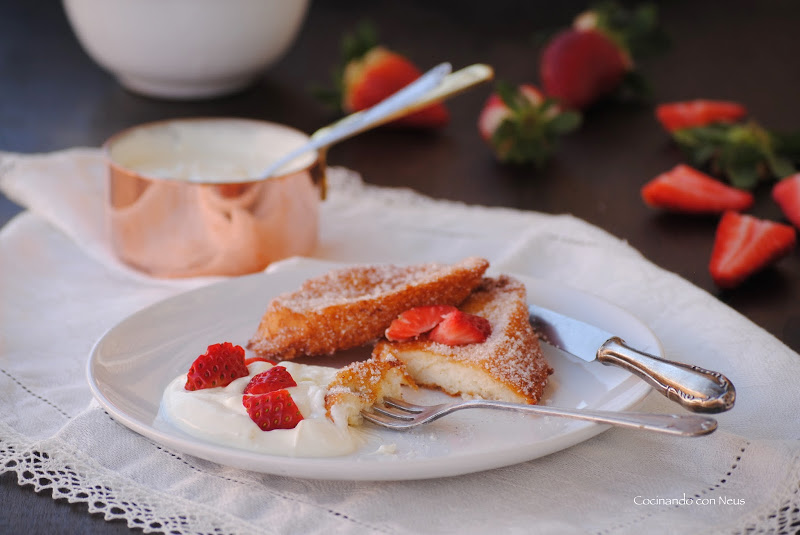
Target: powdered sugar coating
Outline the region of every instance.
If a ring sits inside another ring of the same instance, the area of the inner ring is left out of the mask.
[[[378,339],[389,325],[400,313],[413,307],[432,304],[459,305],[481,281],[489,262],[481,258],[467,258],[453,265],[447,265],[434,263],[410,266],[378,265],[363,265],[338,269],[308,280],[296,291],[280,295],[270,302],[257,331],[248,347],[263,357],[281,360],[290,359],[303,355],[319,355],[359,346]]]
[[[470,381],[474,378],[474,371],[479,370],[489,383],[494,383],[498,386],[495,397],[503,396],[502,392],[508,390],[513,393],[511,397],[504,397],[508,401],[537,403],[552,371],[544,357],[538,339],[529,322],[526,300],[526,289],[521,281],[505,275],[494,278],[485,278],[480,286],[459,308],[466,312],[484,317],[491,323],[492,332],[485,342],[460,346],[450,346],[430,341],[424,335],[416,340],[398,343],[382,341],[376,346],[373,355],[394,356],[408,363],[410,355],[427,360],[426,369],[435,369],[427,364],[439,365],[445,363],[440,369],[445,371],[448,377],[420,379],[415,373],[415,367],[409,364],[409,372],[420,385],[439,387],[452,394],[487,397],[486,389],[480,393]]]
[[[437,263],[433,263],[409,267],[404,267],[393,265],[371,265],[355,266],[329,272],[319,277],[307,280],[298,291],[280,296],[281,304],[294,312],[303,313],[333,306],[360,301],[374,300],[390,293],[402,291],[410,286],[440,275],[445,266]]]

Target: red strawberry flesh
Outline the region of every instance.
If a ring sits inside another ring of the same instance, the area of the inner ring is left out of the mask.
[[[286,389],[255,395],[244,395],[242,403],[251,419],[262,431],[268,431],[276,429],[291,429],[304,419],[299,409]]]
[[[620,85],[626,73],[631,67],[631,61],[625,52],[607,36],[596,30],[583,30],[571,28],[561,32],[549,41],[542,54],[540,65],[540,74],[544,90],[548,96],[556,98],[566,107],[576,109],[585,109],[596,101],[610,93]]]
[[[226,342],[208,346],[206,353],[197,357],[188,371],[185,389],[191,391],[226,386],[236,379],[248,375],[248,371],[244,362],[245,350],[240,346]]]
[[[488,320],[480,316],[474,315],[457,310],[448,314],[429,334],[429,340],[451,346],[457,346],[483,342],[491,335],[491,326]]]
[[[432,305],[416,307],[408,310],[399,315],[386,330],[385,334],[387,339],[391,341],[406,341],[417,337],[422,334],[431,330],[439,324],[446,315],[457,310],[455,307],[447,305]]]
[[[729,186],[710,176],[684,164],[680,164],[669,171],[658,176],[646,184],[641,191],[642,197],[647,204],[652,207],[687,213],[721,213],[727,210],[739,211],[748,209],[754,203],[754,198],[751,193]]]
[[[246,395],[251,394],[263,394],[296,386],[298,385],[284,366],[274,366],[268,370],[258,374],[253,377],[245,388],[243,393]]]
[[[422,73],[411,61],[401,55],[381,47],[374,47],[360,59],[351,60],[346,67],[344,73],[343,110],[350,112],[363,110],[377,104],[420,77]],[[443,104],[436,103],[396,120],[391,124],[413,127],[427,127],[434,128],[444,126],[449,120],[449,114]]]
[[[800,173],[782,179],[773,186],[772,193],[773,200],[778,204],[786,218],[796,227],[800,229]]]
[[[655,111],[657,119],[667,131],[672,132],[679,129],[705,126],[717,122],[736,122],[747,115],[747,109],[739,103],[726,101],[697,99],[697,100],[664,103],[657,106]]]
[[[716,285],[722,288],[732,288],[739,285],[750,276],[775,262],[790,252],[796,244],[796,230],[790,226],[730,211],[724,214],[718,226],[709,267],[710,274]]]

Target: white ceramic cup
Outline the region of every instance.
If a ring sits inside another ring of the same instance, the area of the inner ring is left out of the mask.
[[[298,34],[308,9],[309,0],[63,0],[65,11],[79,42],[92,59],[115,76],[123,86],[135,92],[155,97],[178,99],[193,99],[217,97],[243,89],[286,53]]]

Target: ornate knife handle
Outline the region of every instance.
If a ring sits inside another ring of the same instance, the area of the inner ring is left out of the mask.
[[[639,376],[656,389],[661,394],[694,412],[717,413],[731,409],[735,401],[735,389],[732,383],[722,374],[695,366],[667,360],[637,350],[629,346],[620,338],[612,337],[597,350],[597,360],[603,364],[619,366]]]

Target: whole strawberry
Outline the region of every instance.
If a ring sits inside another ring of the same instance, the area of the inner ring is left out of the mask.
[[[240,346],[227,342],[208,346],[207,351],[193,362],[187,374],[185,389],[191,391],[226,386],[236,379],[248,375],[248,371],[244,362],[245,356],[245,350]]]
[[[262,394],[243,396],[243,404],[252,421],[263,431],[269,431],[275,429],[293,429],[304,417],[286,389],[282,389]]]
[[[520,164],[531,162],[541,167],[550,157],[560,136],[577,128],[582,120],[577,112],[565,111],[552,99],[548,99],[533,85],[523,84],[515,88],[503,83],[498,83],[496,91],[487,100],[479,117],[478,126],[480,134],[490,147],[499,161]]]
[[[565,107],[581,110],[588,108],[591,104],[615,90],[622,82],[627,72],[632,69],[632,61],[625,51],[598,30],[588,30],[568,29],[556,35],[543,52],[541,63],[541,78],[546,94],[558,99]]]
[[[346,113],[352,113],[372,107],[422,76],[422,71],[406,57],[383,46],[379,46],[376,33],[370,25],[362,24],[351,34],[345,36],[343,47],[343,63],[336,83],[338,87],[332,92],[321,92],[318,96],[334,104]],[[442,103],[436,103],[390,122],[391,125],[418,128],[441,128],[449,122],[449,113]]]
[[[634,59],[657,52],[664,46],[665,38],[658,27],[655,9],[652,5],[641,6],[634,11],[629,11],[612,2],[607,2],[579,15],[571,27],[556,34],[546,45],[542,53],[540,65],[540,75],[544,91],[549,96],[557,99],[567,108],[583,110],[624,86],[640,94],[644,89],[644,81],[634,71]]]

